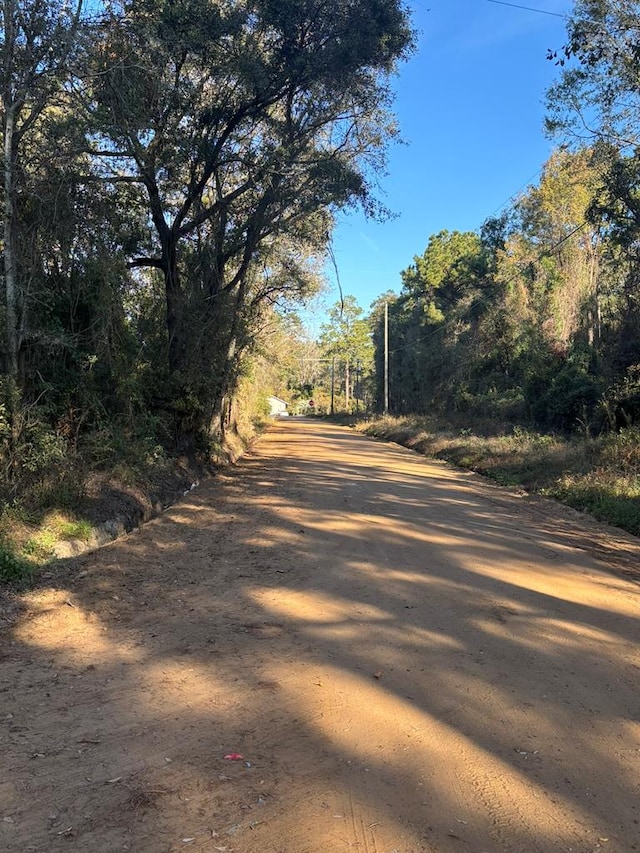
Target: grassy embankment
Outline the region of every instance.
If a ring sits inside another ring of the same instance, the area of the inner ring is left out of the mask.
[[[27,464],[13,466],[18,473],[12,475],[8,457],[0,452],[0,586],[22,589],[31,585],[43,568],[62,556],[69,556],[88,547],[95,547],[134,528],[180,498],[194,483],[241,456],[263,425],[257,420],[249,425],[243,424],[243,432],[229,432],[224,445],[213,445],[207,460],[167,456],[161,447],[145,442],[116,440],[112,434],[97,436],[79,452],[71,453],[66,448],[54,457],[37,458],[32,447],[28,448]]]
[[[538,433],[518,427],[497,429],[489,427],[456,428],[426,417],[385,418],[359,423],[356,428],[369,435],[403,445],[431,457],[442,459],[484,475],[503,485],[523,488],[528,491],[554,498],[574,508],[587,511],[597,518],[610,523],[636,535],[640,535],[640,427],[631,427],[619,433],[595,437],[565,437]]]
[[[476,471],[501,484],[552,497],[640,536],[640,427],[596,438],[572,437],[541,434],[518,427],[497,429],[478,425],[473,429],[457,428],[426,417],[387,418],[357,423],[359,431],[385,440],[397,442],[416,451]],[[171,502],[190,481],[193,471],[176,471],[175,461],[138,453],[127,458],[110,453],[111,465],[99,464],[100,474],[64,460],[35,477],[20,495],[4,495],[0,507],[0,585],[25,586],[36,571],[55,558],[61,541],[91,542],[100,521],[124,512],[133,513],[132,521],[144,517],[144,506],[153,494],[160,495],[161,503]],[[234,455],[243,452],[239,446]]]

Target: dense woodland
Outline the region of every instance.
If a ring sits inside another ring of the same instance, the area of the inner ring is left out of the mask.
[[[146,458],[214,453],[240,411],[254,415],[268,393],[280,393],[305,412],[311,399],[320,411],[380,411],[384,405],[383,305],[389,308],[389,407],[395,414],[439,412],[588,434],[636,425],[640,416],[640,144],[640,4],[626,0],[577,0],[565,42],[547,58],[558,66],[558,83],[548,94],[548,129],[559,144],[535,185],[476,233],[436,233],[401,274],[402,289],[379,298],[368,321],[353,298],[342,298],[329,314],[318,341],[310,341],[291,309],[318,290],[337,212],[359,204],[372,216],[385,215],[371,191],[396,131],[389,80],[415,46],[408,11],[396,0],[160,0],[67,3],[62,0],[4,0],[0,25],[1,110],[3,149],[0,453],[3,500],[14,499],[20,482],[42,471],[67,471],[79,461],[108,468],[119,455]]]
[[[390,410],[398,414],[422,412],[459,413],[565,431],[577,429],[588,432],[631,425],[640,415],[640,296],[636,240],[631,234],[621,243],[618,222],[604,197],[610,177],[597,161],[598,151],[583,149],[575,153],[558,150],[545,165],[539,185],[530,188],[502,218],[486,222],[480,233],[441,232],[431,237],[426,248],[403,273],[400,296],[389,296]],[[376,332],[379,377],[382,373],[382,311],[378,305]],[[625,213],[624,229],[631,227]]]
[[[57,462],[75,451],[108,461],[110,451],[143,445],[151,452],[206,454],[221,438],[243,381],[265,359],[276,312],[312,293],[318,285],[317,263],[326,249],[336,211],[355,203],[377,213],[369,183],[384,161],[386,145],[396,135],[388,83],[396,67],[413,49],[413,35],[405,9],[397,0],[145,0],[82,3],[59,0],[6,0],[2,5],[0,60],[4,153],[2,355],[0,390],[0,448],[5,478]]]
[[[378,407],[383,402],[383,303],[389,303],[389,410],[397,415],[434,412],[531,424],[544,429],[590,433],[623,428],[640,422],[640,60],[638,52],[640,4],[625,0],[583,0],[576,5],[566,46],[547,57],[558,65],[559,81],[548,94],[548,130],[560,144],[543,169],[539,180],[499,217],[487,220],[478,232],[432,234],[425,249],[403,272],[400,294],[388,293],[374,308]]]

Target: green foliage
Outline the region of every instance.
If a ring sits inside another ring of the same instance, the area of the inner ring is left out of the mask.
[[[451,412],[474,396],[473,378],[469,369],[473,364],[471,353],[475,339],[474,334],[482,320],[485,304],[493,284],[489,274],[489,255],[479,236],[471,232],[464,233],[443,231],[431,237],[423,256],[415,257],[413,264],[402,273],[403,285],[400,297],[389,301],[390,375],[390,402],[394,412],[425,412],[434,407],[441,412]],[[378,310],[374,335],[376,347],[377,381],[376,393],[379,407],[382,399],[381,345],[383,341],[382,316]]]
[[[18,586],[22,585],[28,581],[33,571],[33,565],[23,558],[16,554],[12,547],[0,539],[0,584],[14,585]]]
[[[2,479],[6,482],[14,482],[26,474],[33,474],[47,469],[64,461],[66,453],[66,442],[62,436],[49,428],[43,421],[43,411],[35,406],[25,406],[22,402],[20,394],[12,379],[0,378],[0,462],[2,466]]]
[[[613,430],[640,423],[640,365],[636,364],[631,366],[618,380],[605,391],[600,402],[608,427]]]
[[[327,410],[333,414],[339,410],[350,411],[361,405],[368,406],[367,394],[373,365],[373,346],[371,324],[363,315],[363,311],[354,296],[348,295],[330,309],[327,322],[322,325],[318,344],[320,352],[326,366],[323,387],[329,401]],[[319,396],[318,391],[314,390],[313,399]]]
[[[31,508],[51,501],[70,507],[82,496],[83,464],[141,472],[174,452],[205,455],[225,444],[225,432],[245,423],[234,398],[244,394],[247,364],[269,364],[270,380],[283,393],[314,384],[315,376],[295,367],[284,342],[270,350],[269,331],[275,313],[315,294],[321,281],[320,271],[336,210],[356,203],[374,210],[369,174],[384,163],[387,147],[397,134],[391,110],[390,76],[414,48],[407,8],[398,0],[340,0],[329,7],[319,0],[259,0],[255,3],[211,3],[204,0],[123,0],[77,11],[62,3],[20,3],[10,0],[1,20],[4,142],[12,154],[5,164],[5,288],[0,313],[3,319],[1,368],[14,384],[0,389],[0,493],[25,496]],[[262,418],[261,406],[250,403],[246,423]],[[286,370],[277,373],[274,358],[290,359]],[[309,340],[299,350],[318,355]]]
[[[87,90],[91,111],[89,144],[107,155],[94,157],[93,170],[103,180],[145,189],[128,198],[129,211],[153,225],[149,234],[139,233],[141,244],[129,250],[136,268],[161,270],[166,308],[162,373],[162,403],[173,428],[173,443],[186,450],[205,445],[210,424],[220,420],[225,399],[237,388],[239,359],[252,347],[264,306],[308,295],[314,279],[300,258],[324,250],[335,210],[353,203],[373,205],[366,170],[383,162],[387,142],[397,134],[388,110],[390,102],[389,75],[412,48],[412,35],[404,6],[395,0],[340,0],[329,8],[316,0],[262,0],[248,5],[149,0],[115,6],[91,56]]]
[[[93,533],[93,527],[88,521],[74,518],[59,512],[49,512],[45,517],[36,534],[28,539],[24,544],[22,552],[36,562],[43,563],[51,559],[55,553],[55,547],[60,541],[79,540],[85,542],[89,542]]]
[[[587,511],[597,518],[622,528],[635,535],[640,534],[640,484],[637,476],[630,477],[616,476],[605,471],[601,471],[584,476],[566,476],[556,485],[548,490],[548,494],[577,509]]]
[[[441,231],[430,238],[425,252],[403,271],[401,295],[389,298],[390,404],[396,414],[435,412],[446,417],[460,414],[589,435],[635,422],[640,414],[635,368],[640,358],[640,268],[630,236],[640,234],[628,216],[633,200],[627,195],[628,238],[625,243],[605,212],[602,200],[602,154],[601,150],[556,151],[545,165],[539,185],[530,187],[499,222],[489,221],[479,234]],[[374,335],[378,406],[382,399],[383,355],[382,312],[376,310]]]
[[[610,433],[603,437],[601,453],[602,462],[607,468],[629,477],[640,476],[640,426],[624,428],[618,433]]]
[[[363,316],[363,311],[353,296],[347,295],[344,299],[334,305],[330,310],[328,316],[328,322],[321,326],[319,342],[325,357],[336,356],[344,359],[349,358],[354,362],[358,360],[367,366],[371,359],[372,354],[371,331],[368,323]]]
[[[434,418],[387,418],[360,424],[358,428],[370,435],[399,443],[432,457],[443,459],[478,472],[505,486],[519,487],[553,497],[577,509],[589,511],[597,518],[616,525],[637,535],[640,531],[640,431],[632,429],[596,440],[587,437],[567,439],[560,436],[519,427],[506,434],[501,425],[473,421],[466,427],[457,430],[450,424]]]
[[[486,271],[486,256],[479,236],[473,232],[454,232],[442,231],[430,238],[427,248],[422,256],[414,258],[414,264],[402,272],[403,290],[415,296],[425,296],[429,305],[433,301],[432,311],[439,312],[468,295],[479,282]]]
[[[588,432],[594,421],[594,416],[598,408],[603,388],[602,379],[589,371],[589,354],[584,352],[574,352],[548,375],[544,389],[538,389],[538,393],[534,396],[529,388],[528,403],[535,422],[551,428],[570,431],[578,426]]]
[[[585,135],[624,145],[636,139],[640,105],[638,101],[638,69],[637,32],[640,25],[640,10],[634,0],[577,0],[568,24],[568,38],[559,58],[563,71],[548,93],[548,127],[551,132],[571,141],[578,139],[584,144]]]

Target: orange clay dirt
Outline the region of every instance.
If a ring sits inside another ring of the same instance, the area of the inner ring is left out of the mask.
[[[555,853],[559,851],[624,853],[640,849],[640,542],[554,504],[510,493],[471,475],[332,425],[292,418],[278,422],[239,465],[204,485],[143,529],[101,550],[58,564],[3,625],[0,653],[0,850],[99,853],[192,851],[242,853],[465,853]]]

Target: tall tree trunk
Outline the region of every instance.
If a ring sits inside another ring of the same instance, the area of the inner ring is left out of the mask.
[[[162,235],[162,263],[165,281],[166,309],[166,320],[168,339],[168,366],[170,375],[181,372],[185,367],[186,343],[186,331],[184,327],[184,298],[180,284],[177,260],[177,247],[171,234],[169,231],[166,235]]]
[[[170,382],[169,401],[174,413],[173,423],[175,448],[178,452],[190,455],[207,447],[212,434],[222,441],[225,430],[225,414],[229,396],[234,392],[233,377],[237,354],[240,315],[246,292],[246,284],[241,282],[235,295],[229,302],[209,298],[199,314],[191,315],[187,301],[193,298],[189,283],[183,286],[180,273],[176,240],[168,228],[161,236],[166,303],[166,324],[168,339],[167,364]],[[231,321],[227,329],[224,317],[216,318],[216,311],[230,311]]]
[[[20,345],[18,327],[18,306],[19,302],[17,274],[15,182],[14,169],[15,165],[14,146],[15,116],[12,105],[6,109],[4,125],[4,197],[3,225],[4,247],[3,257],[4,261],[6,328],[6,372],[14,381],[18,381],[18,354]]]
[[[2,47],[2,63],[3,135],[4,199],[3,212],[3,272],[5,281],[6,353],[5,371],[16,383],[18,378],[18,355],[19,345],[18,322],[18,283],[17,279],[15,171],[16,165],[16,129],[17,107],[12,80],[14,71],[15,29],[16,0],[3,0],[2,9],[4,36],[4,43]]]
[[[188,331],[185,326],[185,298],[181,284],[178,263],[177,243],[170,229],[166,227],[158,228],[161,245],[161,268],[164,276],[167,342],[166,366],[169,379],[166,402],[172,412],[174,449],[178,452],[189,456],[195,452],[197,447],[197,428],[194,423],[194,415],[185,404],[189,394],[189,370]]]
[[[238,349],[238,338],[240,331],[240,317],[246,295],[247,287],[246,281],[242,280],[239,284],[233,303],[233,312],[232,321],[228,333],[224,339],[219,342],[220,349],[226,353],[220,375],[215,379],[214,390],[211,399],[211,416],[208,427],[209,431],[214,431],[220,439],[224,440],[226,430],[232,423],[224,416],[228,406],[233,406],[233,395],[236,389],[233,384],[234,369],[240,356]]]

